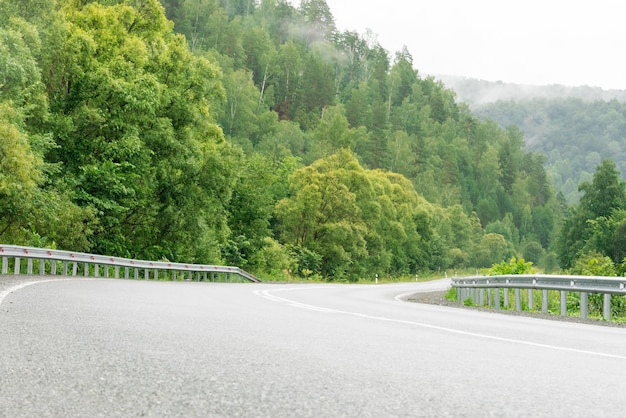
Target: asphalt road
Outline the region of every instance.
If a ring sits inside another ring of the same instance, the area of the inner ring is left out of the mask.
[[[446,283],[385,285],[299,285],[225,284],[78,279],[41,283],[0,295],[0,417],[133,417],[137,416],[222,417],[422,417],[591,417],[623,416],[623,397],[626,392],[626,337],[624,329],[553,321],[429,305],[401,302],[399,294],[443,287]]]

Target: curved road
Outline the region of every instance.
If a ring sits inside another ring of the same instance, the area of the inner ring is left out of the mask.
[[[244,417],[416,417],[554,417],[623,416],[622,398],[626,390],[626,337],[624,329],[562,322],[403,302],[398,295],[446,287],[446,282],[391,285],[279,285],[72,279],[40,283],[0,294],[0,417],[132,417],[137,416]]]

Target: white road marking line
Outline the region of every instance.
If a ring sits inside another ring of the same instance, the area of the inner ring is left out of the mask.
[[[25,282],[18,285],[13,286],[1,292],[0,293],[0,306],[4,299],[10,294],[16,291],[29,286],[42,283],[60,281],[66,281],[71,279],[48,279],[44,280],[40,280],[29,282]]]
[[[274,301],[286,303],[291,306],[308,309],[321,312],[348,315],[368,319],[386,322],[390,322],[421,327],[454,334],[503,342],[553,350],[575,353],[622,360],[626,360],[626,356],[572,348],[552,345],[490,335],[471,332],[406,320],[376,316],[353,312],[321,307],[303,303],[271,294],[271,292],[298,290],[307,290],[304,288],[285,288],[283,289],[274,289],[261,291],[259,295]],[[310,289],[319,289],[324,287],[315,287]]]

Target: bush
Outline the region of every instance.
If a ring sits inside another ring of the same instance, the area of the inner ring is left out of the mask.
[[[525,244],[522,250],[523,255],[524,259],[536,264],[539,263],[545,252],[541,244],[535,241],[530,241]]]
[[[491,276],[500,275],[512,275],[531,274],[535,273],[532,262],[526,262],[523,258],[517,259],[513,256],[509,262],[510,263],[502,262],[498,264],[493,264],[491,268],[484,270],[484,273]]]
[[[264,246],[259,252],[256,257],[256,260],[259,270],[269,274],[276,275],[285,272],[289,269],[290,261],[289,254],[285,247],[270,237],[266,237],[263,241]]]
[[[612,277],[617,275],[617,270],[613,262],[610,257],[603,256],[602,254],[595,252],[590,252],[583,255],[574,261],[574,265],[570,270],[571,274],[576,275],[599,276]]]

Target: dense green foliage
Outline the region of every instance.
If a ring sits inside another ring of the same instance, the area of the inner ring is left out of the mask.
[[[532,262],[526,262],[523,258],[519,259],[513,257],[508,263],[504,261],[500,263],[494,265],[488,269],[484,270],[486,274],[491,276],[500,275],[516,275],[531,274],[535,272]]]
[[[561,213],[539,155],[525,152],[522,131],[479,120],[438,81],[420,76],[407,49],[393,57],[371,37],[337,30],[325,0],[302,0],[298,8],[283,0],[152,0],[28,0],[17,2],[0,1],[0,148],[0,240],[143,258],[235,264],[261,274],[353,280],[376,273],[382,276],[412,274],[420,270],[486,266],[527,253],[539,264],[548,257]]]
[[[583,182],[590,181],[596,167],[605,159],[610,158],[616,162],[621,173],[626,173],[626,103],[615,100],[590,102],[577,98],[560,98],[556,99],[535,99],[523,101],[510,101],[488,104],[475,108],[476,115],[492,119],[502,126],[516,125],[523,131],[528,149],[546,156],[546,170],[557,191],[563,194],[568,203],[577,203],[580,196],[578,185]]]
[[[583,183],[580,187],[582,194],[580,204],[572,208],[564,221],[557,243],[558,253],[561,265],[565,268],[570,268],[574,266],[578,259],[587,257],[588,253],[599,253],[609,258],[616,264],[620,264],[626,255],[626,184],[621,179],[614,163],[610,160],[605,160],[597,169],[591,183]]]

